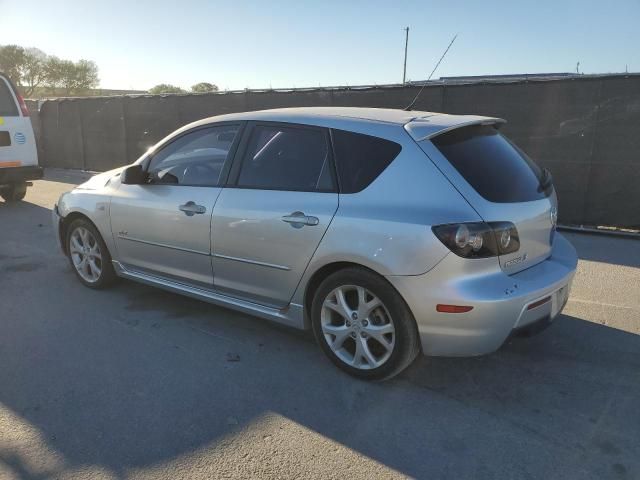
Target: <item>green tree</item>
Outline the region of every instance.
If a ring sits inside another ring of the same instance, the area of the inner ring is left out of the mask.
[[[46,79],[46,67],[47,55],[39,49],[33,48],[24,50],[24,60],[21,69],[21,75],[20,83],[23,88],[23,92],[26,97],[31,96],[41,84],[43,84]]]
[[[159,84],[149,89],[149,93],[154,94],[158,94],[179,93],[187,93],[179,87],[169,84]]]
[[[54,56],[49,56],[41,50],[34,48],[26,49],[16,45],[0,46],[0,71],[2,71],[18,85],[25,96],[32,96],[44,87],[48,89],[50,94],[58,94],[61,88],[66,95],[82,94],[95,87],[99,84],[98,68],[95,62],[83,59],[75,63],[69,60],[64,60]]]
[[[7,45],[3,46],[0,46],[0,71],[7,75],[14,83],[19,84],[21,77],[21,70],[25,60],[25,50],[21,47],[17,45]]]
[[[55,91],[55,90],[62,87],[62,83],[65,68],[64,61],[55,56],[49,56],[44,64],[45,74],[44,85],[49,91],[52,95]]]
[[[191,91],[195,93],[201,93],[216,92],[219,90],[217,85],[206,82],[201,82],[196,84],[191,87]]]
[[[99,82],[98,71],[97,65],[92,61],[82,59],[75,63],[74,63],[70,73],[71,77],[71,89],[70,93],[78,94],[83,93],[98,86]]]

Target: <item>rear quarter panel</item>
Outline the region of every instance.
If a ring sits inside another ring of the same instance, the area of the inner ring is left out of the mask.
[[[396,130],[387,131],[383,137],[401,144],[403,150],[375,181],[362,191],[354,194],[340,194],[337,212],[309,265],[293,299],[294,303],[302,303],[307,282],[316,271],[330,263],[345,262],[360,264],[382,275],[420,275],[430,270],[450,252],[432,233],[431,226],[446,223],[479,221],[478,215],[437,169],[405,131],[399,125]]]

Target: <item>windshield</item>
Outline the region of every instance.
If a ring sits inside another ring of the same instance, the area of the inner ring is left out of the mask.
[[[488,201],[499,203],[525,202],[546,198],[550,193],[550,188],[541,188],[541,183],[545,183],[542,169],[525,154],[492,126],[476,125],[457,129],[433,138],[432,142],[473,188]]]
[[[18,116],[18,109],[15,101],[11,91],[5,80],[0,76],[0,116]]]

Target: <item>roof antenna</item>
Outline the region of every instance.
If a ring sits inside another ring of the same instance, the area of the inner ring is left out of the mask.
[[[411,103],[403,110],[410,111],[413,107],[427,84],[446,55],[452,45],[459,34],[455,34],[453,38],[448,46],[445,50],[426,81],[423,83],[422,87]]]

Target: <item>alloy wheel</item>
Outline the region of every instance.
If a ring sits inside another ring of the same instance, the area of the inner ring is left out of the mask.
[[[82,279],[89,283],[94,283],[98,281],[102,273],[102,255],[98,241],[92,233],[85,227],[79,226],[71,232],[69,243],[69,250],[72,262],[78,273]]]
[[[388,311],[380,299],[362,286],[347,285],[338,287],[331,291],[322,304],[321,315],[321,328],[327,344],[338,358],[351,367],[364,370],[378,368],[388,360],[394,348],[396,335],[393,321]]]

